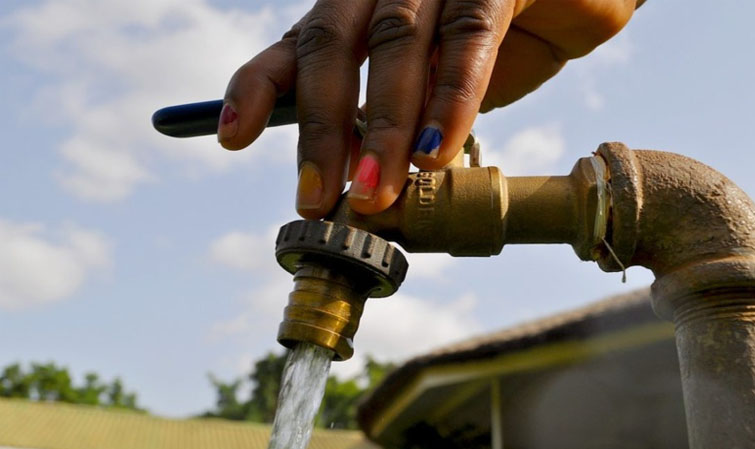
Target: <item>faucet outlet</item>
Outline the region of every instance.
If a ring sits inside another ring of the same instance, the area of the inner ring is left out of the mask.
[[[276,256],[279,263],[284,269],[294,275],[294,289],[289,296],[289,303],[284,312],[284,319],[279,328],[278,342],[291,349],[300,342],[308,342],[334,351],[334,360],[348,360],[353,354],[353,337],[357,330],[365,301],[370,297],[385,297],[394,293],[405,278],[408,264],[403,254],[385,240],[368,232],[344,224],[327,221],[299,220],[282,226],[276,241]]]

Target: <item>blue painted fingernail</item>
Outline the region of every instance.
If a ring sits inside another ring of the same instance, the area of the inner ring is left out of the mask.
[[[437,127],[431,126],[426,126],[420,134],[415,144],[414,151],[414,155],[421,155],[424,157],[437,158],[439,149],[443,138],[441,131]]]

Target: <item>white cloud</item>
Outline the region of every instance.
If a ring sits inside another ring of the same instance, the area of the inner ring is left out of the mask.
[[[296,130],[288,127],[265,134],[254,150],[235,153],[223,151],[213,138],[177,140],[158,135],[148,122],[153,111],[166,105],[221,97],[228,80],[237,67],[276,39],[299,11],[295,7],[279,11],[268,7],[250,13],[238,10],[220,10],[205,0],[48,0],[19,10],[5,17],[0,24],[14,33],[10,46],[15,55],[55,81],[30,93],[32,112],[26,111],[28,118],[40,117],[70,126],[70,134],[59,147],[66,168],[56,173],[63,186],[77,196],[94,201],[114,201],[129,196],[138,185],[156,177],[156,155],[182,161],[181,167],[191,174],[224,170],[259,157],[280,160],[282,152],[286,163],[295,157]],[[266,152],[257,149],[273,147],[276,151]]]
[[[352,377],[360,372],[368,355],[378,360],[400,362],[412,357],[480,333],[484,329],[475,316],[476,298],[472,295],[464,295],[449,303],[441,303],[435,300],[415,297],[399,293],[388,298],[371,299],[367,301],[361,323],[354,340],[355,352],[353,359],[345,362],[334,363],[331,368],[334,374],[344,377]]]
[[[211,242],[209,251],[211,260],[234,269],[245,271],[251,271],[259,269],[268,269],[276,266],[274,252],[275,239],[278,231],[277,227],[271,229],[265,234],[258,234],[250,232],[232,231],[218,238]]]
[[[425,279],[432,279],[439,280],[446,279],[445,275],[447,270],[457,262],[457,259],[447,254],[431,253],[410,253],[404,252],[409,264],[408,276],[410,276],[414,279],[420,278]]]
[[[132,185],[146,180],[151,177],[144,167],[139,164],[131,153],[110,148],[96,148],[91,146],[94,142],[75,138],[64,143],[61,149],[61,154],[76,168],[60,173],[58,177],[63,186],[81,198],[104,201],[120,199],[126,196],[130,193]]]
[[[281,269],[266,274],[266,282],[260,287],[252,289],[242,296],[241,309],[237,315],[226,320],[218,321],[211,326],[209,338],[214,340],[235,335],[248,335],[252,338],[262,335],[269,335],[272,339],[276,334],[277,327],[283,316],[283,310],[287,303],[287,298],[293,287],[292,276]]]
[[[634,51],[634,46],[631,41],[629,32],[625,30],[618,35],[597,48],[587,57],[588,62],[595,65],[604,66],[626,64],[629,62]]]
[[[253,275],[260,281],[259,286],[242,295],[241,309],[236,316],[215,323],[210,327],[209,339],[214,340],[236,335],[263,334],[274,335],[289,293],[293,285],[291,275],[278,266],[274,254],[274,244],[278,231],[278,227],[272,227],[263,233],[232,231],[213,240],[209,245],[208,256],[212,262]]]
[[[509,138],[500,149],[490,146],[484,139],[480,139],[483,150],[482,165],[499,167],[508,175],[520,175],[546,171],[552,168],[565,151],[565,142],[560,130],[560,126],[556,124],[528,127],[516,133]]]
[[[63,299],[73,294],[85,281],[93,269],[101,268],[110,264],[110,245],[105,237],[97,232],[80,228],[72,224],[64,225],[58,232],[48,233],[41,224],[20,224],[0,219],[0,308],[14,309]]]
[[[579,88],[582,92],[585,104],[589,109],[597,111],[602,109],[606,101],[599,89],[598,76],[612,67],[623,66],[629,63],[634,49],[628,33],[625,29],[622,33],[603,44],[581,60],[572,63],[575,69],[579,82]]]

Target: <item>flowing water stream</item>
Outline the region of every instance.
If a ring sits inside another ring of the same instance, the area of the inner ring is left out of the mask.
[[[268,449],[305,449],[309,443],[314,423],[314,419],[319,409],[323,396],[333,354],[330,350],[306,343],[300,343],[289,355],[284,368],[277,408]]]

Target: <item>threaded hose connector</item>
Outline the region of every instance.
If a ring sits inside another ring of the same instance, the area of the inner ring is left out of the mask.
[[[338,223],[323,221],[300,220],[289,223],[281,228],[276,243],[276,258],[283,268],[294,275],[294,289],[289,296],[289,302],[284,311],[284,319],[279,328],[278,341],[283,345],[290,348],[303,341],[333,350],[335,360],[348,360],[353,354],[353,339],[358,327],[364,304],[368,297],[385,297],[394,293],[405,278],[408,264],[403,254],[384,239],[362,230]]]

